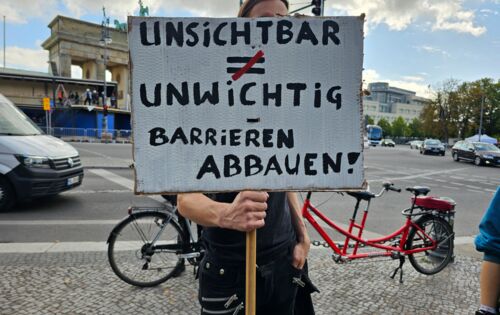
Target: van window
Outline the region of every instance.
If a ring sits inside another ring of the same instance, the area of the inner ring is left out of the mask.
[[[4,96],[0,95],[0,135],[13,135],[17,136],[34,135],[38,135],[43,133],[26,115],[8,100]]]

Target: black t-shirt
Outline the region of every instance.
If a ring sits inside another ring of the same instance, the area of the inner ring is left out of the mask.
[[[296,239],[295,232],[292,224],[290,210],[286,192],[269,193],[267,213],[264,227],[257,230],[257,262],[288,248],[291,242]],[[245,255],[246,237],[244,232],[234,230],[211,227],[203,228],[203,237],[208,251],[211,256],[227,263],[240,263],[245,261]],[[221,202],[231,203],[238,193],[221,193],[213,195],[214,200]]]

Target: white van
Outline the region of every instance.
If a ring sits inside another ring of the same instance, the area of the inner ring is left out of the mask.
[[[57,194],[80,185],[83,178],[83,170],[78,151],[69,144],[59,139],[44,134],[28,117],[11,102],[0,93],[0,211],[8,209],[18,201],[25,201],[33,198]]]

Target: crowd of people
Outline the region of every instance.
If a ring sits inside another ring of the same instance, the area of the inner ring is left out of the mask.
[[[81,94],[77,91],[70,91],[69,95],[62,90],[57,91],[57,106],[62,107],[68,107],[72,105],[82,105],[104,106],[104,92],[99,92],[95,89],[88,88]],[[108,105],[113,108],[117,108],[117,101],[116,94],[113,92],[108,98]]]

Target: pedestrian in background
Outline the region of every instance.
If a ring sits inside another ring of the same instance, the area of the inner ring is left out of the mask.
[[[492,315],[499,314],[500,284],[500,186],[498,186],[495,194],[491,202],[489,207],[483,217],[479,226],[480,232],[475,241],[476,249],[481,252],[485,252],[481,268],[480,279],[480,308],[475,315]]]
[[[99,98],[97,90],[94,89],[92,92],[92,101],[93,105],[98,105],[99,101]]]
[[[79,104],[80,100],[80,97],[77,91],[76,91],[74,95],[74,104]]]
[[[85,105],[91,105],[92,103],[92,92],[87,88],[84,95],[85,95],[84,104]]]

